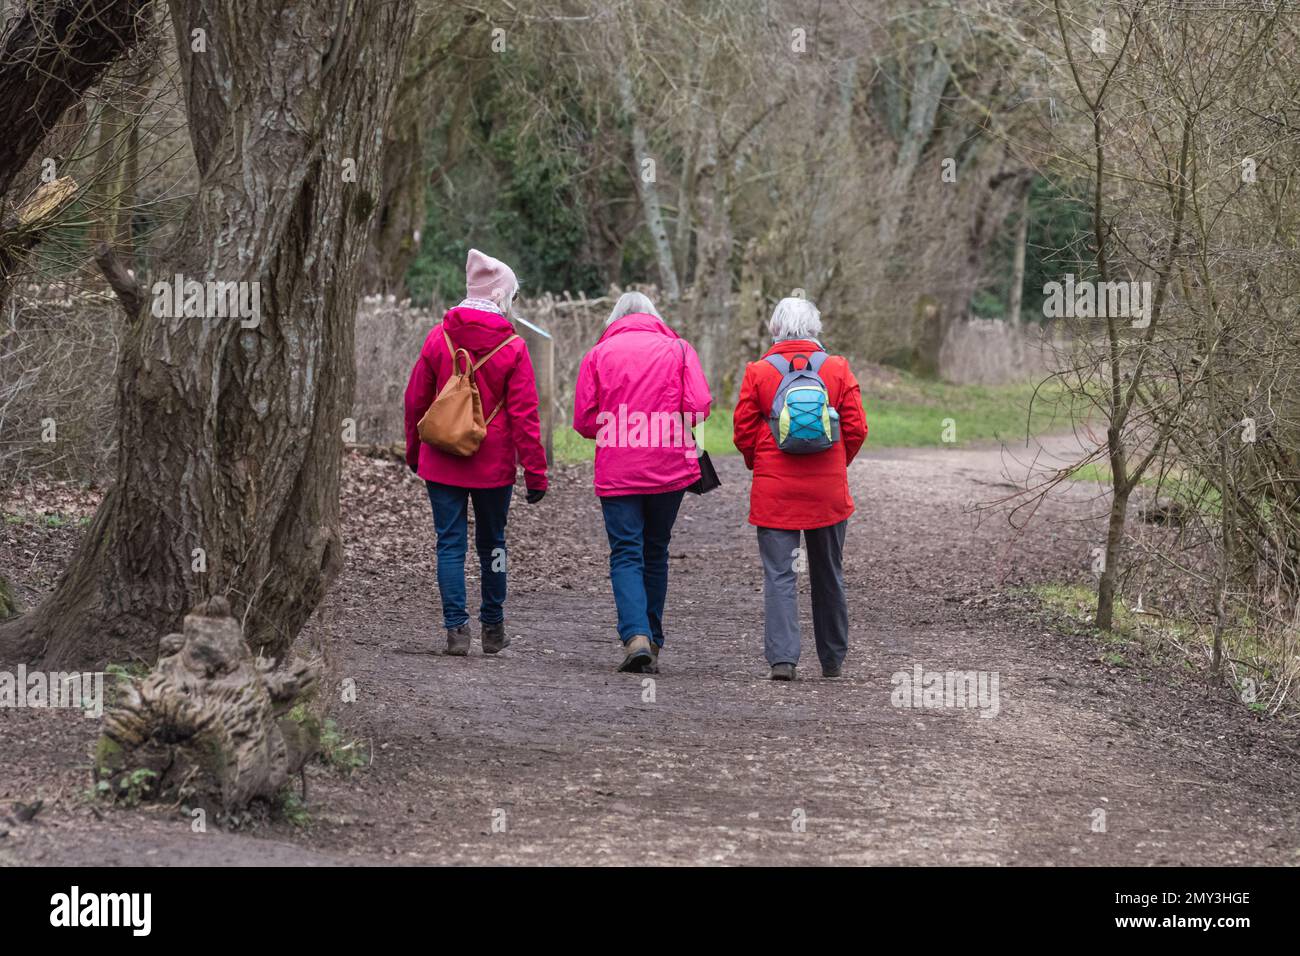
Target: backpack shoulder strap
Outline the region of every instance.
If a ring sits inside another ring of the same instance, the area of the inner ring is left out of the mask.
[[[480,359],[472,365],[475,372],[480,368],[493,356],[504,347],[519,337],[517,334],[511,334]]]
[[[519,337],[517,334],[511,334],[473,365],[473,369],[475,372],[495,354],[508,344]],[[502,397],[496,406],[486,418],[484,423],[486,428],[494,419],[503,409],[506,403],[506,397]]]
[[[812,354],[809,358],[809,368],[815,373],[819,373],[820,368],[829,357],[828,353],[824,351],[819,351]]]
[[[791,371],[792,366],[790,361],[783,356],[779,355],[768,355],[763,358],[776,369],[783,377]]]
[[[444,339],[447,346],[451,362],[453,377],[460,374],[468,374],[471,369],[472,357],[468,351],[463,349],[459,349],[454,345],[444,326],[443,333]],[[457,368],[458,361],[462,353],[464,356],[464,373],[459,372]]]
[[[507,400],[503,397],[501,400],[488,416],[485,418],[484,426],[490,425],[499,412],[501,412]]]
[[[779,415],[784,405],[783,388],[787,378],[793,370],[792,362],[784,356],[777,354],[764,356],[765,361],[775,368],[782,377],[777,384],[771,403],[767,411],[767,416],[773,428],[773,435],[777,436],[774,418]]]

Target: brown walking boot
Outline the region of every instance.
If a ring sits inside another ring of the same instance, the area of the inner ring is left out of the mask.
[[[464,624],[454,628],[448,628],[447,633],[447,644],[445,654],[452,656],[467,656],[470,650],[471,636],[468,624]]]
[[[647,636],[637,635],[629,639],[625,645],[625,656],[623,661],[617,669],[618,672],[641,673],[645,672],[645,668],[655,660],[651,650],[653,644]]]

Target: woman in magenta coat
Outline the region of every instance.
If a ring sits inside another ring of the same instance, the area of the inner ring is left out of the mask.
[[[483,653],[496,654],[510,643],[503,618],[507,587],[505,529],[519,462],[523,466],[528,504],[540,502],[547,488],[547,462],[541,438],[535,375],[524,340],[516,336],[508,316],[519,286],[512,270],[504,263],[471,249],[466,264],[467,297],[430,331],[411,374],[405,396],[406,462],[425,481],[437,535],[437,574],[449,655],[464,656],[471,649],[464,567],[467,550],[468,507],[472,501],[475,517],[475,542],[481,570],[481,602],[479,612]],[[462,458],[419,441],[418,423],[453,372],[448,338],[456,349],[467,349],[474,363],[487,356],[475,376],[488,422],[486,435],[476,453]]]
[[[610,547],[610,577],[618,612],[618,630],[624,653],[619,672],[656,672],[664,640],[663,617],[668,581],[668,545],[685,488],[700,478],[699,452],[689,429],[707,418],[711,403],[710,391],[694,348],[665,324],[646,295],[625,292],[613,308],[599,341],[582,359],[575,390],[573,426],[580,435],[596,441],[594,486],[600,501]]]

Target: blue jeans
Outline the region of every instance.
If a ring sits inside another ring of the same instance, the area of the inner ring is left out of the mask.
[[[648,636],[658,647],[664,644],[662,620],[667,591],[669,547],[671,533],[684,493],[680,491],[665,493],[612,496],[600,498],[610,549],[610,577],[618,613],[619,639],[625,643],[636,635]]]
[[[475,518],[475,543],[481,569],[481,592],[480,621],[486,625],[503,622],[507,587],[506,554],[506,527],[513,486],[482,489],[465,488],[425,481],[432,509],[437,539],[437,577],[442,605],[444,625],[448,629],[467,624],[465,565],[467,551],[468,503],[472,498]]]

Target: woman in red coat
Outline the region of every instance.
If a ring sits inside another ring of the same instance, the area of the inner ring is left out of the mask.
[[[848,647],[848,613],[842,570],[842,552],[847,522],[855,507],[848,488],[847,469],[866,439],[867,426],[858,383],[844,357],[827,355],[821,343],[821,316],[812,301],[790,297],[779,301],[768,326],[774,343],[762,359],[747,366],[734,416],[734,442],[752,471],[750,523],[756,526],[764,573],[765,653],[773,680],[793,680],[800,655],[800,633],[796,575],[806,570],[810,573],[815,642],[824,677],[839,677]],[[807,370],[797,384],[807,385],[820,378],[825,390],[826,422],[831,424],[838,413],[838,436],[828,423],[828,448],[812,451],[791,441],[783,451],[769,420],[786,372]],[[799,547],[802,531],[806,549]]]

